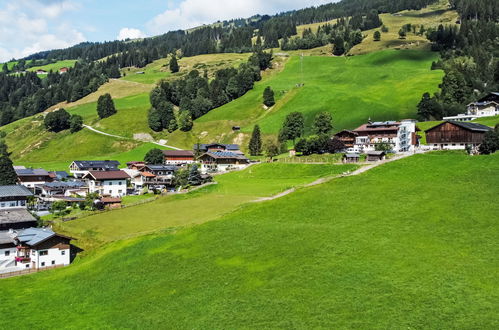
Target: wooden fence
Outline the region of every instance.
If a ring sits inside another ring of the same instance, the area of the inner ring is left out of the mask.
[[[24,275],[34,273],[38,273],[36,272],[42,271],[59,268],[64,267],[64,265],[56,265],[54,266],[49,266],[41,268],[33,268],[11,272],[5,273],[0,273],[0,279],[5,278]]]

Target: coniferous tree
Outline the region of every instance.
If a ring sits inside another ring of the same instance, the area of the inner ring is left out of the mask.
[[[286,140],[291,140],[295,141],[295,139],[301,137],[304,132],[304,118],[302,112],[292,112],[286,116],[285,120],[282,127],[280,134],[280,139],[283,143]]]
[[[80,131],[83,127],[83,118],[79,115],[73,114],[75,115],[71,115],[70,120],[70,132],[73,133]]]
[[[265,106],[270,107],[274,105],[275,103],[274,97],[274,93],[270,86],[267,86],[264,91],[263,94],[263,102]]]
[[[381,33],[379,31],[375,31],[373,35],[374,42],[375,41],[380,41],[381,39]]]
[[[197,185],[201,185],[203,182],[201,174],[198,169],[198,165],[194,163],[190,169],[188,179],[188,183],[195,186]]]
[[[344,40],[341,36],[337,36],[334,41],[333,51],[333,55],[339,56],[344,54],[345,53],[345,49]]]
[[[255,125],[252,134],[249,144],[250,155],[252,156],[256,156],[260,154],[262,149],[262,141],[260,129],[258,125]]]
[[[163,164],[164,160],[164,155],[162,151],[159,149],[156,148],[149,150],[146,154],[143,161],[147,164],[153,164],[157,165],[159,164]]]
[[[2,72],[7,74],[8,72],[9,74],[9,71],[7,63],[4,63],[2,68]]]
[[[102,95],[98,98],[97,107],[97,112],[99,116],[101,119],[109,117],[117,112],[114,103],[110,94],[106,93],[106,94]]]
[[[183,111],[181,111],[179,117],[179,129],[184,132],[187,132],[191,130],[193,126],[193,124],[192,117],[189,111],[185,110]]]
[[[333,127],[332,122],[332,118],[331,113],[327,112],[320,112],[315,116],[313,126],[313,130],[315,134],[328,134],[332,131]]]
[[[54,132],[59,132],[66,129],[69,129],[71,124],[70,121],[71,116],[65,109],[61,109],[51,112],[47,113],[44,119],[44,125],[47,130]]]
[[[173,53],[172,56],[170,60],[169,65],[170,70],[172,73],[176,73],[179,72],[179,67],[178,62],[175,55]]]
[[[7,145],[2,141],[0,141],[0,185],[12,185],[16,184],[17,180],[17,175],[14,169],[13,164],[10,158],[10,154],[8,151]]]

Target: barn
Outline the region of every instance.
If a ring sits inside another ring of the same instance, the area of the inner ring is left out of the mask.
[[[434,150],[454,150],[465,149],[467,145],[473,148],[478,147],[482,142],[486,132],[492,130],[492,128],[481,124],[468,122],[446,121],[425,131],[427,144],[429,146]]]

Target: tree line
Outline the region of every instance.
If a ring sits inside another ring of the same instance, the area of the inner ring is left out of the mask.
[[[158,86],[151,91],[150,96],[151,109],[148,114],[149,127],[155,131],[161,131],[166,128],[170,133],[178,128],[184,131],[189,131],[192,127],[192,121],[213,109],[221,106],[243,95],[249,90],[253,88],[255,82],[261,79],[260,71],[271,67],[272,53],[257,51],[250,56],[247,63],[243,63],[237,68],[229,68],[221,69],[215,72],[215,78],[210,81],[205,73],[201,74],[198,70],[193,70],[184,77],[171,82],[162,81]],[[174,105],[179,108],[178,121],[173,109]]]

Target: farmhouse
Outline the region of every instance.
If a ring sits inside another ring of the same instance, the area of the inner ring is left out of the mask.
[[[47,71],[42,69],[38,69],[36,72],[37,75],[44,75],[48,73]]]
[[[132,170],[139,171],[143,170],[146,164],[142,161],[131,161],[126,163],[127,167],[127,169]]]
[[[394,121],[376,122],[369,122],[359,127],[353,131],[357,134],[353,148],[349,148],[348,151],[353,152],[361,152],[374,151],[377,144],[383,143],[391,146],[391,152],[401,152],[414,151],[415,147],[418,143],[418,139],[416,133],[419,129],[416,125],[416,120],[408,119],[398,122]]]
[[[91,193],[97,193],[102,196],[120,197],[127,195],[127,181],[130,177],[127,173],[121,170],[115,170],[113,171],[90,171],[84,175],[83,179],[87,181],[90,194]]]
[[[200,153],[213,152],[224,152],[222,151],[231,152],[237,154],[243,154],[240,150],[240,149],[239,145],[235,144],[228,144],[213,143],[209,144],[198,144],[194,145],[193,149],[196,153],[196,151]]]
[[[170,165],[179,165],[190,164],[194,162],[195,160],[194,152],[190,150],[163,150],[164,158],[164,163]]]
[[[342,130],[334,135],[336,138],[343,142],[343,143],[347,149],[353,148],[358,134],[357,132],[349,130]]]
[[[66,73],[69,71],[69,68],[65,67],[63,67],[59,69],[59,73],[61,74]]]
[[[106,160],[99,160],[97,161],[74,161],[70,164],[69,169],[70,167],[70,173],[72,173],[75,178],[82,178],[91,171],[110,171],[117,170],[120,164],[118,161]]]
[[[34,189],[36,184],[43,184],[47,182],[52,182],[55,177],[45,170],[40,168],[39,169],[25,168],[16,168],[15,171],[18,177],[18,180],[20,184],[26,187]]]
[[[499,115],[499,92],[491,92],[486,96],[482,98],[477,101],[468,104],[466,114],[461,114],[454,116],[444,117],[443,119],[447,121],[451,120],[454,121],[470,121],[478,118]]]
[[[28,229],[16,230],[0,231],[0,273],[5,273],[29,269],[41,269],[49,267],[70,265],[70,241],[73,238],[58,234],[47,228],[26,228]]]
[[[28,197],[33,196],[32,192],[24,186],[20,185],[9,185],[5,186],[0,186],[0,210],[22,208],[27,209],[27,201]]]
[[[201,173],[206,174],[206,173],[223,172],[237,169],[241,169],[245,167],[249,164],[249,160],[244,155],[231,152],[221,151],[214,151],[216,152],[209,151],[200,156],[198,160],[201,164]]]
[[[486,132],[492,130],[490,127],[476,123],[452,121],[446,121],[425,131],[427,144],[434,150],[439,150],[443,149],[448,150],[452,150],[465,149],[467,145],[476,149],[482,142]]]

